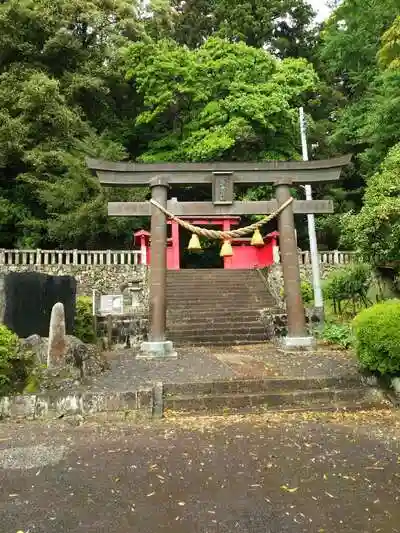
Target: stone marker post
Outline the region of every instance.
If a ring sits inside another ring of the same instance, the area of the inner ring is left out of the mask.
[[[47,367],[49,368],[61,366],[63,365],[66,351],[66,329],[64,305],[59,302],[54,305],[52,309],[49,330],[49,332],[47,362]]]

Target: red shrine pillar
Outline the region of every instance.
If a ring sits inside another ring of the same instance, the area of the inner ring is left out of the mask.
[[[222,227],[222,231],[230,231],[231,227],[231,221],[228,219],[224,219],[223,222]],[[224,269],[228,269],[230,266],[232,262],[232,257],[225,257],[223,258],[224,264]]]
[[[170,220],[171,230],[171,241],[172,239],[170,255],[168,257],[168,266],[167,264],[169,270],[180,270],[180,245],[179,224],[174,220]]]

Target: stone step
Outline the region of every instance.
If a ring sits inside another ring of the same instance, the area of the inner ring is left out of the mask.
[[[213,345],[226,346],[230,344],[256,344],[268,340],[269,333],[261,320],[260,310],[267,308],[275,308],[277,304],[257,271],[251,270],[230,271],[210,269],[204,270],[185,270],[174,272],[168,272],[167,287],[168,315],[167,314],[168,336],[176,345]]]
[[[266,323],[259,317],[243,316],[242,318],[217,315],[210,314],[207,320],[201,317],[194,315],[188,315],[180,317],[168,317],[167,322],[168,328],[176,329],[182,327],[190,328],[200,330],[208,328],[215,328],[220,329],[225,327],[235,328],[253,326],[265,326]]]
[[[172,279],[167,276],[167,285],[171,286],[175,286],[191,284],[194,286],[197,285],[204,285],[208,283],[226,285],[234,285],[234,283],[240,283],[244,285],[251,285],[259,287],[266,287],[266,282],[258,276],[241,274],[237,276],[231,274],[226,277],[218,277],[208,276],[200,277],[192,275],[192,276],[183,277]]]
[[[250,298],[257,297],[263,297],[272,298],[272,295],[267,291],[261,291],[253,289],[236,287],[234,288],[227,288],[219,286],[195,287],[185,286],[187,287],[168,289],[166,293],[168,297],[178,296],[183,295],[187,297],[187,298],[199,295],[203,297],[205,296],[213,298],[222,296],[226,297],[242,295]]]
[[[242,281],[243,283],[247,283],[265,286],[265,282],[260,276],[252,274],[245,274],[241,273],[237,275],[231,274],[227,276],[222,277],[206,276],[199,277],[195,275],[185,276],[187,277],[181,277],[171,278],[167,275],[167,283],[170,284],[198,283],[203,283],[207,282],[212,281],[216,283],[228,284],[232,284],[233,281]]]
[[[213,299],[218,298],[228,298],[241,297],[251,299],[256,298],[265,299],[273,299],[273,296],[267,292],[257,292],[259,291],[250,292],[245,289],[236,290],[232,291],[223,289],[219,287],[215,287],[193,290],[189,287],[181,290],[167,291],[166,295],[170,298],[177,298],[184,297],[188,299],[199,297],[202,298],[209,298]]]
[[[183,268],[179,270],[168,270],[168,274],[173,276],[185,274],[192,272],[197,273],[213,273],[217,275],[225,275],[231,272],[254,272],[256,269],[234,269],[230,270],[222,268]]]
[[[293,392],[243,393],[202,396],[186,395],[164,396],[164,409],[187,413],[206,414],[226,414],[240,412],[259,412],[283,410],[288,411],[302,409],[307,410],[314,409],[318,410],[335,409],[364,409],[382,407],[386,404],[381,393],[375,389],[368,387],[359,387],[361,388],[343,389],[311,390],[300,390]]]
[[[189,335],[196,334],[196,332],[206,329],[200,336],[205,337],[210,334],[214,335],[219,334],[227,334],[231,333],[239,335],[243,333],[265,333],[266,329],[265,325],[260,322],[233,323],[228,321],[223,323],[209,324],[202,324],[203,328],[199,324],[197,328],[194,324],[180,324],[178,323],[168,324],[167,329],[167,334],[178,335]]]
[[[224,318],[235,321],[243,320],[248,321],[260,319],[260,309],[253,306],[252,307],[235,309],[217,308],[209,307],[203,310],[199,309],[179,309],[169,310],[167,314],[167,322],[184,321],[190,322],[195,321],[200,321],[215,320],[220,318]]]
[[[188,305],[183,307],[169,305],[168,317],[172,317],[174,319],[184,319],[190,317],[200,317],[204,316],[215,317],[220,315],[232,317],[235,315],[239,318],[244,315],[248,315],[257,314],[259,317],[261,312],[264,308],[270,308],[273,306],[269,305],[265,306],[257,304],[258,303],[245,306],[242,303],[239,307],[233,306],[216,305],[211,303],[210,305],[202,304],[192,307]]]
[[[199,286],[214,285],[227,286],[233,286],[237,284],[244,286],[262,287],[267,288],[266,284],[261,280],[256,279],[242,276],[238,277],[235,277],[223,279],[203,278],[205,279],[188,278],[179,280],[167,280],[167,287],[172,287],[187,286],[189,285],[194,287]]]
[[[265,328],[265,324],[260,319],[256,320],[252,319],[248,320],[238,320],[220,319],[215,319],[211,319],[202,321],[193,320],[189,322],[184,320],[180,321],[167,321],[168,331],[193,331],[194,329],[201,330],[204,328],[210,328],[218,330],[236,330],[239,328],[246,328],[261,327]]]
[[[208,334],[199,335],[193,334],[191,335],[187,334],[185,335],[180,333],[170,334],[167,331],[167,338],[177,345],[200,346],[221,346],[248,345],[269,341],[269,336],[266,332],[242,333],[217,333],[211,332]]]
[[[183,320],[190,320],[200,318],[204,320],[211,319],[213,320],[219,317],[229,317],[230,320],[240,320],[246,318],[244,317],[260,318],[262,307],[253,304],[250,306],[236,307],[238,306],[228,307],[222,306],[216,307],[211,304],[207,307],[188,308],[184,307],[181,308],[177,306],[172,308],[170,307],[167,313],[167,318],[174,318],[176,317]],[[273,309],[270,306],[269,309]]]
[[[216,293],[213,297],[193,296],[184,295],[182,294],[180,298],[179,295],[170,298],[166,297],[168,302],[173,302],[178,304],[183,302],[184,304],[191,303],[194,301],[198,301],[199,303],[206,304],[206,303],[211,304],[225,305],[235,303],[242,303],[248,305],[253,303],[254,304],[258,302],[262,303],[267,302],[267,303],[272,302],[276,306],[275,300],[271,298],[245,297],[239,295],[236,297],[232,297],[220,298]]]
[[[210,327],[205,330],[200,330],[200,328],[190,328],[184,329],[167,327],[167,332],[175,335],[176,336],[201,338],[205,338],[222,336],[227,337],[233,337],[256,334],[265,334],[266,330],[265,326],[261,324],[254,324],[254,323],[247,327],[237,324],[232,326],[228,329],[224,329],[217,327]]]
[[[178,340],[170,338],[176,348],[186,348],[207,347],[211,347],[226,348],[234,346],[238,347],[239,346],[262,345],[266,343],[269,339],[256,337],[251,339],[238,339],[225,341],[223,340],[220,341],[214,340],[211,341],[206,339],[199,340],[189,341],[185,339],[178,339]]]
[[[192,293],[196,294],[204,291],[208,294],[215,294],[215,289],[224,294],[245,294],[253,296],[258,294],[271,296],[271,293],[263,288],[259,288],[251,286],[241,287],[237,284],[230,286],[223,285],[217,284],[213,285],[211,284],[207,284],[199,286],[192,286],[189,284],[176,287],[167,287],[167,294],[171,294],[175,292],[181,292],[189,290],[190,295]]]
[[[264,301],[256,299],[250,300],[238,298],[232,300],[214,299],[216,300],[206,299],[178,300],[174,300],[168,299],[167,301],[169,309],[173,308],[176,310],[180,309],[182,311],[189,309],[193,310],[193,312],[198,312],[202,310],[213,309],[223,309],[227,310],[242,309],[262,309],[266,307],[271,307],[275,305],[275,302],[269,301]]]
[[[202,303],[208,303],[213,302],[223,304],[228,304],[232,302],[238,302],[248,303],[255,302],[276,302],[272,297],[253,296],[249,296],[241,294],[233,295],[222,295],[217,293],[217,292],[213,295],[207,295],[199,293],[189,295],[188,293],[182,294],[177,293],[173,295],[167,296],[167,301],[177,303],[181,302],[190,303],[194,301]]]
[[[196,284],[188,283],[177,285],[167,285],[167,292],[179,291],[188,289],[193,292],[205,290],[209,292],[216,289],[227,292],[245,292],[250,294],[259,293],[263,293],[270,294],[268,288],[263,285],[259,286],[249,283],[244,284],[239,281],[232,283],[228,284],[222,283],[214,283],[208,282],[200,284]]]
[[[174,316],[189,316],[187,315],[198,316],[203,314],[207,315],[228,314],[258,313],[258,316],[262,310],[267,308],[270,309],[276,306],[271,304],[266,304],[259,302],[254,302],[246,304],[245,302],[237,302],[237,304],[232,303],[228,305],[216,303],[215,302],[194,304],[174,305],[170,302],[168,302],[168,313],[170,313]]]
[[[259,393],[292,392],[317,390],[321,391],[338,389],[342,390],[359,389],[365,386],[364,378],[360,375],[356,375],[345,377],[326,377],[322,378],[318,377],[302,378],[278,378],[223,380],[212,382],[172,383],[165,383],[163,387],[165,397],[178,396],[220,396],[226,394],[255,394]]]

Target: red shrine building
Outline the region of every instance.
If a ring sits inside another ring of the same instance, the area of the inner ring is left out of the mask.
[[[267,235],[263,238],[264,244],[260,246],[251,246],[251,237],[247,238],[236,238],[231,240],[233,256],[223,257],[223,269],[246,269],[263,268],[275,263],[279,262],[279,256],[278,239],[279,235],[276,231]],[[169,219],[168,223],[171,227],[171,236],[167,241],[167,266],[168,270],[181,270],[181,253],[179,224],[175,221]],[[223,231],[229,231],[240,223],[240,216],[189,217],[191,216],[182,216],[181,218],[194,225],[201,226],[216,226]],[[134,233],[134,244],[141,249],[141,263],[147,265],[151,265],[150,242],[150,232],[143,230]]]

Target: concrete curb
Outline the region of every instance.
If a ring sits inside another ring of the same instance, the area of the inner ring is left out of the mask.
[[[100,413],[112,413],[121,412],[130,417],[139,418],[153,418],[156,404],[159,413],[159,389],[156,394],[157,386],[133,391],[117,392],[104,391],[100,392],[54,392],[4,397],[0,398],[0,419],[43,419],[60,418],[64,416],[73,415],[89,416]],[[157,395],[157,402],[154,401]]]

